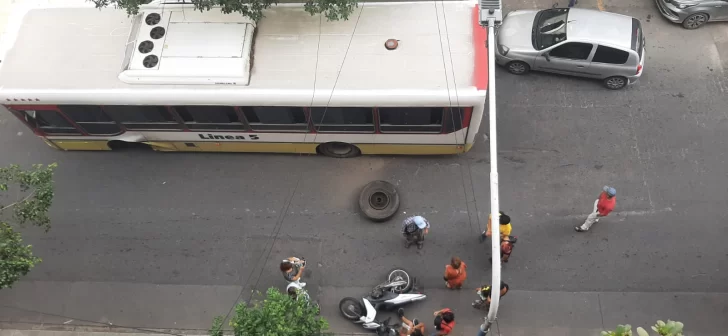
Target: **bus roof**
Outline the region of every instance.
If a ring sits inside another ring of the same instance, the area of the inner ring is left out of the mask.
[[[135,17],[129,17],[123,10],[86,8],[48,8],[27,10],[13,45],[0,65],[0,98],[3,102],[53,97],[63,94],[77,97],[61,100],[80,101],[92,94],[120,97],[144,92],[139,98],[150,97],[150,92],[163,91],[167,96],[206,92],[262,92],[296,92],[309,101],[300,105],[323,105],[340,91],[363,94],[386,91],[417,92],[444,91],[448,100],[457,95],[484,96],[484,86],[475,87],[476,77],[487,78],[486,67],[476,66],[481,73],[475,74],[478,45],[474,41],[476,29],[481,29],[473,12],[478,9],[473,1],[441,2],[365,3],[359,5],[347,21],[328,21],[320,16],[307,14],[301,5],[282,4],[265,11],[265,17],[257,23],[250,60],[251,66],[248,85],[218,85],[128,84],[118,78],[129,58],[127,43],[139,44],[133,38]],[[216,22],[225,21],[223,16],[240,14],[224,14],[216,9],[203,13],[194,10],[190,5],[178,6],[167,11],[183,11],[183,17],[195,17],[199,20]],[[399,44],[395,50],[387,50],[384,45],[388,39],[397,39]],[[488,62],[482,54],[477,62]],[[214,48],[203,43],[199,48]]]

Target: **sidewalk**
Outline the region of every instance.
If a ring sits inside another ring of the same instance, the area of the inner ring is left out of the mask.
[[[226,314],[242,289],[238,286],[159,285],[147,284],[79,282],[20,282],[14,288],[0,291],[0,329],[7,329],[1,336],[7,336],[10,329],[37,329],[46,331],[35,333],[22,332],[21,336],[92,336],[81,333],[92,331],[113,331],[153,333],[159,331],[197,335],[205,334],[214,316]],[[567,336],[597,336],[601,330],[625,323],[649,328],[657,319],[673,319],[685,323],[688,336],[725,336],[728,326],[728,293],[633,293],[583,292],[579,293],[511,290],[502,302],[497,325],[491,335],[514,336],[524,335]],[[445,307],[453,309],[456,314],[457,325],[453,336],[475,335],[484,313],[471,308],[470,303],[476,297],[472,288],[457,291],[424,288],[429,298],[406,308],[407,315],[426,321],[429,327],[432,311]],[[323,316],[330,322],[331,331],[344,334],[361,333],[365,330],[342,318],[338,311],[338,303],[341,298],[366,294],[370,288],[318,287],[311,285],[310,292],[320,302]],[[64,330],[66,334],[45,333],[49,330]],[[394,314],[382,313],[383,319]]]

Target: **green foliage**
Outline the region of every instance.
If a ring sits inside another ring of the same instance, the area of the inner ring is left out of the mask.
[[[223,319],[222,316],[218,316],[214,318],[212,326],[209,331],[210,336],[223,336],[223,331],[222,327],[223,323]]]
[[[601,334],[603,336],[632,336],[632,332],[631,327],[630,325],[618,325],[616,329],[613,331],[602,331]]]
[[[660,335],[663,336],[683,336],[682,332],[684,327],[683,323],[670,320],[666,323],[658,319],[656,325],[652,326],[652,329]]]
[[[264,299],[253,301],[251,305],[240,303],[236,305],[234,314],[231,318],[229,324],[232,328],[233,336],[306,336],[321,335],[324,330],[328,329],[328,323],[318,315],[319,311],[316,305],[310,305],[306,300],[293,300],[287,295],[274,288],[269,288]],[[210,332],[210,336],[222,336],[222,317],[216,317]]]
[[[260,20],[263,16],[263,11],[273,5],[278,4],[278,0],[189,0],[190,3],[194,4],[195,8],[201,11],[210,10],[212,7],[219,6],[224,13],[228,13],[237,12],[256,21]],[[347,20],[349,16],[357,5],[356,0],[305,0],[304,9],[312,15],[317,14],[322,14],[329,20]],[[150,2],[150,0],[90,0],[99,8],[113,5],[118,8],[125,9],[129,15],[134,15],[138,14],[139,6]]]
[[[682,332],[683,330],[683,323],[670,320],[666,323],[658,319],[656,324],[651,328],[661,336],[683,336]],[[618,325],[614,331],[602,331],[601,336],[632,336],[632,330],[630,325]],[[637,336],[649,336],[649,333],[644,329],[638,326],[637,331]]]
[[[11,224],[4,221],[6,211],[12,213],[11,217],[14,225],[21,226],[29,223],[35,226],[43,227],[47,232],[50,228],[50,220],[48,216],[48,211],[52,203],[54,193],[52,177],[56,164],[52,164],[47,166],[35,165],[29,170],[24,170],[16,165],[0,168],[0,201],[10,200],[9,203],[0,202],[0,289],[9,287],[22,276],[26,275],[41,259],[34,256],[30,245],[24,245],[20,233],[16,232]]]
[[[10,225],[0,222],[0,289],[4,288],[8,288],[22,276],[26,275],[35,264],[39,263],[41,259],[34,256],[30,245],[24,245],[20,234],[14,231]]]

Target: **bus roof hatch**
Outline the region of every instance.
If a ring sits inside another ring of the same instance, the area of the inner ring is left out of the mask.
[[[253,21],[241,15],[225,14],[215,9],[205,12],[196,11],[192,5],[178,5],[161,8],[145,8],[135,19],[129,36],[122,71],[118,79],[129,84],[155,84],[194,85],[206,84],[217,85],[248,85],[250,80],[251,54],[255,25]]]

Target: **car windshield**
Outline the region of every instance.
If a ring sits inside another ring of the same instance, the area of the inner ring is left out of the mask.
[[[542,50],[567,39],[566,32],[568,9],[549,9],[540,11],[535,18],[532,33],[532,40],[534,48],[538,50]]]

